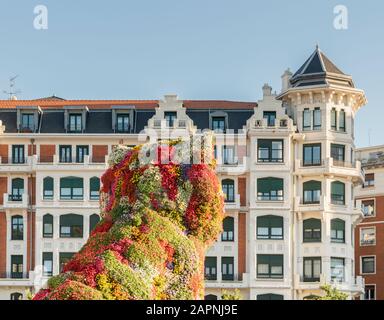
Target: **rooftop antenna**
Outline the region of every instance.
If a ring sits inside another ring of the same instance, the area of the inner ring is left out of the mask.
[[[3,90],[3,93],[9,95],[9,100],[15,99],[17,94],[21,93],[21,91],[15,89],[15,83],[16,77],[17,79],[19,75],[15,75],[17,76],[10,77],[9,80],[9,90]]]

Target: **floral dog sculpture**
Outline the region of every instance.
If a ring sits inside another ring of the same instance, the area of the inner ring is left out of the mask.
[[[193,139],[169,141],[152,144],[148,143],[132,148],[120,146],[115,148],[109,158],[109,167],[101,178],[101,211],[102,219],[91,233],[90,238],[80,251],[65,265],[62,273],[49,279],[47,285],[34,296],[33,300],[104,300],[149,299],[202,299],[204,292],[204,256],[206,248],[214,241],[222,230],[223,208],[223,197],[220,185],[214,171],[215,161],[213,157],[212,137],[209,133]]]

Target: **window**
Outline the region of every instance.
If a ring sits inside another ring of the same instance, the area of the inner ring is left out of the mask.
[[[376,243],[376,231],[375,227],[369,227],[365,228],[361,228],[360,231],[360,245],[375,245]]]
[[[23,278],[23,256],[21,255],[11,255],[11,278]]]
[[[45,214],[43,217],[43,238],[52,238],[53,236],[53,216],[50,214]]]
[[[204,300],[208,300],[206,301],[213,300],[218,300],[218,297],[216,295],[208,294],[209,295],[205,295]]]
[[[205,279],[208,280],[217,280],[217,257],[206,257],[205,260]]]
[[[257,239],[268,239],[279,240],[283,239],[283,217],[271,215],[267,215],[265,216],[261,216],[257,217]]]
[[[333,159],[333,161],[334,165],[339,166],[343,166],[343,164],[345,160],[345,145],[331,144],[331,156]]]
[[[117,114],[116,117],[116,131],[119,133],[129,133],[130,129],[130,118],[129,114]]]
[[[21,300],[23,299],[23,295],[21,293],[15,292],[16,293],[11,293],[10,298],[10,300]]]
[[[361,257],[361,273],[364,274],[374,274],[375,272],[375,258],[374,256],[371,256],[367,257]]]
[[[232,257],[223,257],[221,258],[222,264],[222,280],[233,281],[234,279],[234,258]]]
[[[54,179],[51,177],[45,177],[43,180],[43,199],[46,200],[52,200],[53,198]]]
[[[303,184],[303,199],[304,199],[303,203],[306,204],[316,204],[320,203],[321,189],[321,182],[312,180],[304,183]]]
[[[375,204],[373,199],[371,200],[363,200],[362,203],[362,207],[363,213],[365,217],[371,217],[375,216]]]
[[[225,217],[223,221],[223,231],[221,239],[223,241],[234,241],[234,218],[232,217]]]
[[[83,236],[83,217],[82,215],[72,214],[68,214],[64,215],[60,215],[60,237],[63,238],[82,238]]]
[[[284,300],[284,296],[283,295],[275,294],[260,294],[258,295],[257,296],[257,300]]]
[[[336,243],[345,243],[345,221],[341,219],[332,219],[331,222],[331,242]]]
[[[100,179],[97,177],[92,177],[90,180],[90,200],[99,200],[100,183]]]
[[[283,255],[268,255],[258,254],[257,257],[257,277],[260,278],[271,278],[282,279],[283,277]]]
[[[60,162],[63,163],[71,163],[72,161],[72,147],[69,145],[61,145],[60,147],[59,145]]]
[[[257,180],[257,199],[261,201],[283,201],[284,199],[283,190],[283,186],[284,182],[283,179],[270,177],[268,178],[261,178]]]
[[[331,111],[331,129],[336,131],[337,129],[337,113],[335,108],[334,107]]]
[[[322,121],[321,116],[321,112],[320,108],[315,108],[313,114],[313,130],[320,130],[321,128],[321,123]]]
[[[22,201],[22,197],[24,192],[24,180],[20,178],[15,178],[13,179],[12,180],[12,192],[10,196],[9,196],[11,201]]]
[[[24,145],[12,145],[12,163],[15,164],[20,164],[25,163],[24,150]]]
[[[79,163],[84,163],[84,156],[89,155],[89,146],[85,145],[79,145],[81,146],[76,146],[76,162]]]
[[[374,300],[376,299],[375,290],[375,285],[366,285],[365,288],[365,298],[363,299],[368,300]]]
[[[306,166],[314,166],[321,165],[321,144],[308,144],[303,146],[303,165]]]
[[[235,147],[233,146],[223,146],[223,164],[234,164],[236,163],[235,158]]]
[[[60,199],[63,200],[82,200],[83,198],[83,178],[71,177],[67,177],[65,178],[61,178],[60,181]]]
[[[166,126],[169,127],[173,127],[177,117],[177,112],[164,112],[164,116],[166,121]]]
[[[42,256],[43,272],[43,276],[52,276],[53,274],[53,253],[51,252],[43,252]]]
[[[100,220],[100,216],[97,214],[93,214],[90,216],[90,220],[89,229],[90,227],[89,233],[91,234],[92,231],[96,226],[99,222]]]
[[[277,162],[282,163],[283,161],[283,140],[269,140],[259,139],[258,142],[258,161],[261,162]]]
[[[11,220],[12,230],[11,236],[11,240],[23,240],[23,217],[19,215],[15,215],[17,216],[12,216]]]
[[[60,272],[62,272],[65,265],[72,257],[75,253],[71,253],[65,252],[66,253],[61,252],[60,254],[59,252],[59,260]]]
[[[81,133],[82,131],[82,114],[70,114],[69,117],[69,132],[74,133]]]
[[[212,117],[212,130],[218,133],[224,133],[226,129],[225,121],[225,117]]]
[[[225,202],[233,202],[235,201],[234,188],[234,181],[231,179],[224,179],[222,182],[222,188],[225,198]]]
[[[304,220],[303,221],[303,242],[321,242],[321,220],[319,219],[312,218]]]
[[[321,257],[304,257],[303,262],[303,269],[304,267],[303,273],[304,277],[303,278],[304,282],[318,282],[320,281],[321,269]]]
[[[364,187],[369,187],[374,186],[375,179],[374,177],[374,173],[369,173],[371,174],[366,174],[365,177]]]
[[[341,182],[337,181],[335,181],[331,183],[331,203],[333,204],[340,205],[344,205],[345,203],[345,184]]]
[[[345,132],[346,131],[346,127],[345,124],[346,123],[345,118],[345,111],[343,110],[341,110],[339,114],[339,131]]]
[[[303,131],[306,131],[311,130],[311,111],[308,109],[304,109],[303,114]]]
[[[264,111],[263,114],[263,118],[267,120],[267,125],[270,126],[275,126],[276,116],[276,112],[270,111]]]
[[[331,280],[333,281],[344,282],[345,276],[345,262],[344,258],[341,258],[331,257]]]
[[[35,131],[34,116],[34,114],[26,113],[22,113],[21,118],[21,131]]]

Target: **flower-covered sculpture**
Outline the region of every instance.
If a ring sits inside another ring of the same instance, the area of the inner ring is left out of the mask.
[[[79,252],[65,265],[62,273],[49,279],[46,289],[42,289],[34,296],[34,300],[123,299],[201,299],[204,291],[204,273],[203,269],[205,249],[214,241],[222,230],[223,208],[223,198],[220,185],[214,171],[215,162],[213,156],[212,137],[209,133],[189,140],[166,141],[153,144],[146,144],[132,148],[119,146],[110,154],[109,167],[102,177],[101,200],[101,210],[103,218],[92,232],[87,242]]]

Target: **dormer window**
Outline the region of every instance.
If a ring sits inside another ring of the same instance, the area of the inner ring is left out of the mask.
[[[225,123],[225,117],[212,117],[212,129],[213,131],[222,133],[225,132],[226,128]]]
[[[32,113],[22,113],[21,116],[21,123],[20,128],[22,132],[34,132],[35,130],[35,115]]]
[[[177,117],[177,112],[164,112],[164,117],[166,121],[166,126],[169,127],[173,127]]]
[[[74,133],[81,133],[82,131],[82,114],[78,114],[77,113],[73,114],[69,114],[69,132]]]
[[[119,133],[129,133],[130,125],[130,118],[129,114],[117,114],[116,117],[116,131]]]
[[[276,112],[274,111],[264,111],[263,114],[263,118],[267,120],[267,125],[270,126],[275,126],[276,116]]]

